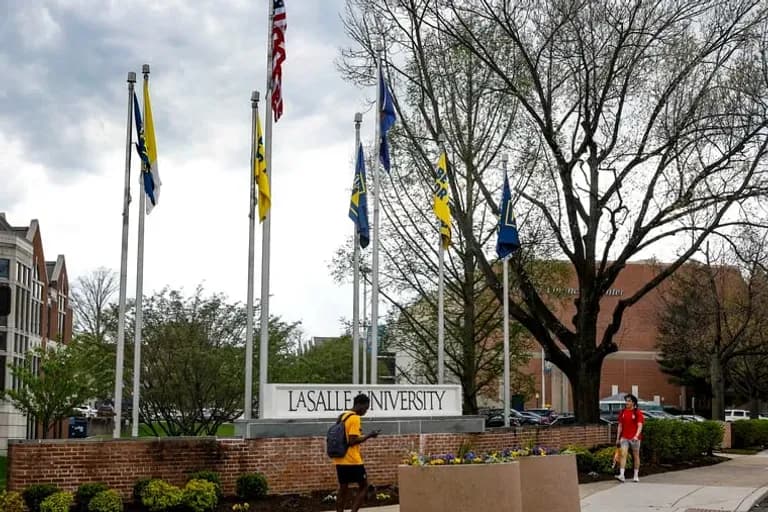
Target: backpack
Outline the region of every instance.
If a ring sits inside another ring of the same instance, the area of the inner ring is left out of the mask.
[[[355,413],[348,413],[345,418],[343,412],[337,420],[335,424],[328,429],[326,437],[326,451],[328,456],[332,458],[340,458],[345,456],[348,449],[348,442],[345,429],[344,422]]]

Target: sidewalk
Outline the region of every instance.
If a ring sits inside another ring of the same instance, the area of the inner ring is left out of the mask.
[[[717,511],[746,512],[768,492],[768,450],[753,456],[728,455],[732,460],[711,466],[642,477],[640,483],[599,482],[580,485],[581,505],[582,512],[713,512]],[[365,508],[360,510],[372,512],[399,512],[399,506]]]

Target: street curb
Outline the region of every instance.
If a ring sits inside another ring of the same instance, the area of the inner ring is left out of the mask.
[[[763,500],[768,494],[768,487],[761,487],[754,490],[749,496],[745,497],[734,512],[749,512],[755,504]]]

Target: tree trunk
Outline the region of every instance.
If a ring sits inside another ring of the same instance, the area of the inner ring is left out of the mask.
[[[759,419],[760,409],[760,404],[759,397],[755,395],[757,395],[756,390],[751,389],[750,404],[750,419]]]
[[[712,396],[711,418],[714,420],[724,420],[725,414],[725,385],[722,362],[717,352],[710,355],[710,377]]]
[[[579,423],[586,423],[595,424],[600,423],[600,412],[599,407],[601,375],[601,364],[595,365],[591,365],[583,364],[574,377],[569,376],[571,383],[575,417]]]

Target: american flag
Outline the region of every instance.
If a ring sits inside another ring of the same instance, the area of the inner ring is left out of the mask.
[[[273,0],[272,44],[272,59],[271,82],[272,87],[271,100],[272,109],[275,123],[283,115],[283,103],[281,87],[282,83],[282,65],[286,58],[285,45],[285,31],[287,27],[285,6],[283,0]]]

